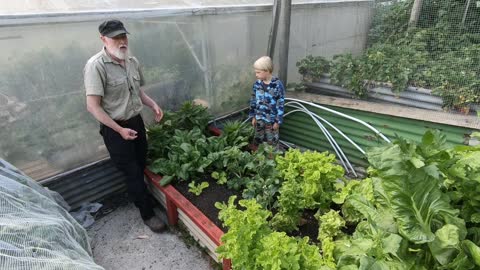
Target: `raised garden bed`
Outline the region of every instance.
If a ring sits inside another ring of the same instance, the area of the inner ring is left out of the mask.
[[[224,232],[206,216],[194,205],[171,185],[163,187],[159,184],[162,177],[153,173],[146,168],[145,173],[146,178],[148,181],[150,189],[153,195],[167,210],[168,224],[174,226],[180,221],[186,226],[192,236],[196,239],[199,244],[205,248],[210,256],[216,261],[222,263],[224,270],[232,269],[230,260],[220,260],[215,251],[217,247],[221,245],[221,237],[223,236]]]
[[[170,151],[153,161],[146,173],[153,193],[166,208],[169,222],[172,226],[181,220],[192,235],[225,270],[233,266],[240,269],[340,269],[345,266],[351,269],[368,269],[375,264],[383,265],[383,269],[401,268],[409,269],[415,265],[430,266],[434,269],[447,269],[458,261],[462,262],[462,269],[472,269],[480,264],[474,260],[473,254],[480,252],[477,239],[467,232],[477,218],[476,202],[452,200],[451,195],[472,193],[470,187],[478,176],[478,164],[471,164],[469,160],[480,159],[478,148],[468,147],[453,148],[445,144],[445,136],[438,131],[427,131],[419,143],[399,138],[391,143],[370,149],[367,155],[371,168],[368,177],[361,181],[348,180],[332,154],[292,149],[281,154],[264,145],[252,153],[244,151],[248,141],[244,135],[236,139],[234,130],[244,130],[247,126],[223,125],[224,131],[218,138],[205,135],[206,130],[195,127],[192,131],[176,129],[172,141],[166,144],[168,123],[151,131],[151,136],[169,147],[151,149],[159,153],[163,149]],[[240,193],[226,189],[242,190],[243,200],[236,201],[232,196]],[[446,175],[453,181],[442,188]],[[452,238],[451,244],[445,246],[442,241],[448,241],[444,234]],[[435,222],[422,225],[434,215]],[[305,233],[307,227],[318,233]],[[220,260],[218,255],[233,260]],[[431,208],[434,212],[417,210]],[[302,239],[290,236],[309,236]],[[226,142],[239,143],[232,146]],[[223,228],[219,218],[228,229]],[[438,201],[442,204],[430,205]],[[454,194],[453,190],[463,191]]]

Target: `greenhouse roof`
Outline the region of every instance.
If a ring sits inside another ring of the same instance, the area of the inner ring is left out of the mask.
[[[212,7],[239,6],[272,5],[275,0],[182,0],[150,0],[146,1],[126,0],[87,0],[83,1],[71,0],[19,0],[17,1],[3,1],[0,5],[0,16],[41,14],[62,13],[95,12],[116,11],[135,10],[158,9],[172,9],[205,8]],[[292,0],[292,4],[331,2],[361,2],[365,0]]]

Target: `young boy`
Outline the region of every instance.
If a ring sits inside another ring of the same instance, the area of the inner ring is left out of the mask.
[[[255,130],[255,144],[258,145],[265,142],[276,147],[279,139],[279,128],[283,121],[284,107],[284,86],[280,80],[272,75],[273,69],[273,64],[271,58],[267,56],[263,56],[256,60],[253,66],[255,71],[256,81],[253,85],[253,92],[250,101],[250,109],[249,116],[252,117],[252,124]]]

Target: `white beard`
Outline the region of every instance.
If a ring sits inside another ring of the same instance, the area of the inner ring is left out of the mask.
[[[111,53],[117,58],[121,60],[125,60],[129,54],[129,50],[127,49],[128,50],[123,50],[119,48],[115,48],[117,49],[114,49]]]

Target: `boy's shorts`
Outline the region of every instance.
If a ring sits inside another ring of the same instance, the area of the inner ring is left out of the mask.
[[[276,146],[278,144],[279,136],[279,129],[275,130],[273,128],[273,124],[265,122],[266,121],[261,120],[257,120],[255,130],[254,141],[255,139],[255,144],[258,145],[264,142],[266,142],[270,145]]]

